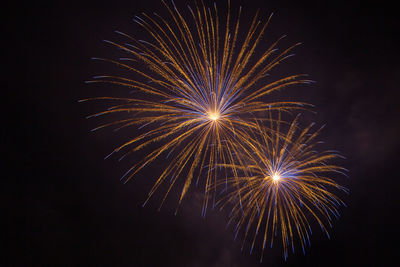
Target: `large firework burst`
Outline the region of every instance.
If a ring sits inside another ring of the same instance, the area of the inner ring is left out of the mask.
[[[129,43],[106,42],[125,51],[126,56],[118,60],[96,58],[100,60],[110,62],[130,72],[136,77],[106,75],[94,77],[91,83],[109,83],[128,87],[138,90],[133,97],[98,97],[93,99],[119,102],[108,109],[92,116],[116,114],[115,121],[98,127],[115,126],[122,128],[133,126],[142,128],[144,132],[134,137],[115,149],[114,152],[122,151],[126,154],[142,149],[155,142],[158,146],[140,161],[134,163],[123,178],[126,182],[147,165],[163,155],[171,155],[169,164],[160,174],[149,194],[149,199],[159,186],[168,178],[170,184],[161,205],[179,177],[184,176],[185,180],[179,202],[181,202],[191,184],[204,173],[205,188],[209,188],[217,179],[215,165],[217,161],[233,165],[236,146],[235,142],[243,142],[247,135],[246,129],[255,127],[255,123],[249,118],[267,110],[278,110],[282,111],[300,107],[303,103],[293,102],[275,102],[266,98],[270,94],[286,86],[310,82],[302,75],[292,75],[274,80],[265,79],[269,72],[289,56],[291,51],[297,44],[277,53],[277,45],[280,39],[273,43],[255,58],[254,54],[259,45],[270,18],[261,23],[257,13],[253,18],[244,38],[239,38],[241,9],[236,20],[231,19],[229,1],[226,19],[221,23],[215,4],[213,8],[208,8],[202,3],[188,8],[190,14],[186,19],[173,3],[169,4],[162,2],[169,13],[169,18],[164,18],[156,14],[152,16],[144,14],[135,17],[135,21],[149,33],[151,39],[147,41],[138,40],[127,34],[118,31]],[[204,199],[204,210],[210,198],[208,192]]]
[[[336,151],[323,151],[319,152],[316,150],[319,143],[316,139],[321,129],[315,131],[311,131],[313,124],[301,130],[297,124],[299,115],[292,123],[283,122],[279,114],[276,120],[271,120],[267,128],[258,123],[256,129],[250,129],[251,133],[242,145],[238,144],[241,148],[236,150],[241,152],[238,156],[240,164],[233,165],[225,164],[226,168],[232,168],[236,174],[229,178],[227,184],[222,183],[231,191],[219,201],[221,208],[228,207],[232,208],[229,224],[234,224],[236,233],[242,232],[244,234],[242,250],[246,239],[250,237],[252,251],[257,239],[262,245],[262,255],[267,245],[273,246],[275,236],[280,236],[283,246],[284,258],[288,256],[288,248],[292,247],[293,253],[296,240],[299,241],[304,253],[305,245],[310,243],[311,228],[310,219],[315,220],[329,237],[327,225],[331,226],[332,217],[339,217],[338,207],[344,204],[335,194],[331,193],[332,189],[341,190],[347,192],[346,188],[340,185],[334,180],[328,177],[330,173],[344,173],[345,169],[329,162],[341,156]]]

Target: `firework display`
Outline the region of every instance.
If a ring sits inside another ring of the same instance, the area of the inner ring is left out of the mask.
[[[115,126],[122,128],[133,126],[138,126],[148,130],[117,147],[114,152],[123,150],[128,153],[140,150],[153,143],[157,143],[158,147],[151,152],[143,159],[132,166],[123,178],[127,181],[144,167],[163,155],[173,154],[170,163],[160,175],[149,194],[149,198],[165,180],[172,181],[162,203],[180,176],[185,179],[179,202],[180,203],[194,180],[205,179],[205,189],[216,182],[218,176],[214,170],[216,162],[233,163],[234,143],[246,138],[248,128],[254,127],[252,116],[261,118],[260,114],[266,110],[288,110],[302,107],[305,103],[295,102],[280,102],[268,101],[267,95],[284,87],[291,85],[311,82],[302,75],[293,75],[274,80],[268,80],[261,88],[254,85],[263,81],[271,70],[288,57],[290,52],[297,44],[277,53],[278,40],[262,53],[261,57],[255,58],[254,53],[268,24],[269,18],[263,24],[256,13],[244,39],[239,41],[239,25],[241,10],[234,22],[228,9],[224,23],[219,18],[216,6],[211,9],[202,4],[189,9],[190,17],[185,19],[175,6],[163,2],[170,15],[171,22],[157,15],[151,17],[145,14],[136,17],[135,21],[151,35],[152,41],[136,40],[128,34],[117,32],[132,43],[124,44],[106,41],[114,46],[123,50],[129,56],[119,60],[97,59],[110,62],[142,78],[143,80],[117,76],[96,76],[90,83],[109,83],[125,86],[137,90],[134,98],[99,97],[91,99],[115,101],[119,103],[102,112],[92,115],[96,116],[122,113],[115,121],[98,127]],[[205,211],[210,195],[206,193],[203,206]],[[127,116],[121,120],[122,115]]]
[[[135,135],[113,150],[112,154],[118,152],[124,157],[140,150],[145,151],[146,155],[138,161],[134,162],[122,178],[126,182],[147,166],[167,158],[167,166],[158,172],[145,204],[162,185],[166,185],[160,208],[173,188],[180,186],[179,205],[194,184],[200,184],[204,192],[203,215],[211,201],[222,209],[232,208],[229,224],[234,225],[236,233],[243,233],[243,244],[250,238],[251,252],[259,239],[262,246],[262,253],[267,245],[272,246],[278,235],[282,242],[285,259],[290,248],[294,250],[297,241],[303,249],[310,242],[311,220],[316,221],[326,233],[333,217],[339,217],[338,207],[344,204],[331,190],[348,191],[330,177],[330,173],[344,173],[344,169],[329,162],[341,156],[333,151],[317,151],[317,138],[319,131],[312,131],[312,125],[302,129],[299,125],[299,115],[293,120],[283,120],[281,114],[291,114],[301,109],[308,109],[309,104],[293,101],[276,101],[271,95],[288,86],[310,83],[305,74],[295,74],[273,79],[269,75],[272,69],[289,57],[296,44],[283,50],[276,49],[282,37],[265,47],[264,34],[271,17],[261,20],[258,12],[251,18],[249,27],[241,26],[241,9],[232,17],[228,0],[226,13],[219,14],[215,3],[211,8],[202,3],[187,8],[187,16],[180,12],[173,2],[169,3],[162,1],[168,13],[167,18],[156,14],[150,16],[144,13],[135,17],[135,22],[141,26],[149,36],[149,40],[138,40],[126,33],[117,32],[126,42],[105,41],[121,51],[125,56],[119,59],[95,58],[115,65],[128,74],[96,76],[87,83],[102,83],[130,88],[136,92],[128,97],[115,97],[111,95],[81,100],[85,101],[94,100],[110,103],[109,108],[88,117],[107,116],[110,121],[93,130],[109,127],[127,130],[135,127]],[[221,186],[225,194],[217,198],[217,192]]]

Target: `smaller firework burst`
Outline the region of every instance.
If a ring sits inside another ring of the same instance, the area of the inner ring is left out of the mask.
[[[218,202],[222,207],[233,207],[229,223],[235,225],[236,236],[241,231],[244,235],[242,249],[247,239],[251,242],[250,253],[258,239],[262,244],[262,255],[267,245],[272,246],[276,238],[280,236],[282,241],[284,257],[287,258],[289,247],[294,251],[297,240],[304,253],[306,244],[310,244],[311,227],[312,221],[316,221],[328,236],[327,225],[331,226],[332,219],[339,216],[338,207],[345,204],[331,190],[349,191],[328,176],[333,173],[339,173],[343,174],[346,170],[329,162],[341,156],[336,151],[316,151],[316,147],[319,143],[316,139],[321,129],[312,132],[312,125],[302,129],[297,126],[299,115],[292,123],[282,122],[280,114],[276,120],[271,120],[267,127],[258,124],[257,128],[237,151],[243,151],[237,158],[239,163],[234,165],[221,164],[231,170],[233,174],[224,185],[230,192]]]

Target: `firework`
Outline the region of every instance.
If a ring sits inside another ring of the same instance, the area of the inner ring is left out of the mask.
[[[161,205],[180,176],[185,178],[179,204],[194,181],[205,180],[205,189],[218,180],[215,168],[216,162],[233,163],[236,146],[234,144],[246,138],[246,129],[256,127],[250,116],[257,116],[266,110],[278,110],[283,111],[301,107],[304,103],[294,102],[275,102],[266,98],[269,94],[290,85],[311,82],[302,75],[292,75],[271,81],[266,78],[270,71],[288,57],[296,44],[281,52],[277,52],[278,40],[256,58],[254,54],[259,44],[270,19],[261,22],[257,13],[253,18],[243,40],[239,37],[240,28],[239,24],[241,9],[236,20],[232,19],[230,13],[230,3],[224,22],[220,21],[216,6],[208,8],[202,3],[192,8],[188,6],[189,15],[186,19],[173,3],[169,4],[162,2],[170,15],[167,19],[155,14],[151,16],[144,14],[135,17],[135,22],[142,26],[151,37],[149,41],[138,40],[127,34],[118,31],[129,43],[106,42],[122,50],[127,56],[118,60],[95,58],[112,63],[138,77],[105,75],[95,77],[90,83],[109,83],[136,89],[135,97],[100,97],[91,99],[117,102],[108,109],[92,116],[109,115],[114,114],[119,117],[112,122],[98,127],[114,126],[119,129],[134,126],[145,131],[116,148],[113,152],[123,152],[124,156],[154,144],[158,145],[139,162],[135,162],[123,177],[126,182],[145,167],[163,155],[171,155],[169,164],[160,174],[149,194],[149,198],[167,180],[170,184]],[[205,211],[210,196],[206,192],[203,207]],[[200,179],[202,172],[205,178]]]
[[[236,236],[240,231],[244,234],[242,250],[246,240],[250,239],[251,245],[250,252],[252,251],[256,240],[262,242],[262,250],[261,261],[266,245],[272,246],[277,235],[281,237],[285,260],[288,254],[288,250],[291,246],[294,253],[294,245],[298,240],[304,253],[305,246],[310,244],[311,227],[310,219],[316,221],[328,236],[327,225],[331,226],[332,217],[339,217],[338,207],[345,204],[337,196],[330,192],[332,188],[348,192],[346,188],[341,186],[332,179],[327,177],[329,173],[342,173],[346,170],[328,162],[341,156],[336,151],[327,151],[317,152],[316,147],[320,142],[315,141],[321,129],[313,132],[311,125],[302,130],[297,125],[298,117],[291,123],[282,122],[280,114],[276,120],[271,120],[266,127],[258,123],[256,129],[250,129],[252,137],[245,140],[244,144],[240,145],[242,153],[236,157],[240,159],[240,165],[224,165],[224,167],[231,168],[240,173],[228,179],[228,184],[222,183],[231,191],[219,201],[221,208],[228,207],[232,208],[228,224],[235,225]]]

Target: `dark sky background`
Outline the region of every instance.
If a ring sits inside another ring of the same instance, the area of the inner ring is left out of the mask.
[[[102,109],[102,104],[78,104],[79,99],[98,95],[102,92],[124,92],[117,88],[96,87],[83,83],[95,74],[115,74],[114,66],[92,61],[91,57],[118,57],[121,53],[103,43],[103,39],[118,39],[113,30],[119,30],[147,38],[131,20],[139,12],[164,12],[160,0],[134,1],[66,1],[18,2],[16,6],[9,6],[3,25],[6,78],[5,97],[1,135],[4,161],[1,191],[6,234],[6,250],[0,264],[6,266],[56,266],[60,265],[101,266],[328,266],[360,265],[391,266],[398,263],[399,235],[398,217],[399,207],[399,105],[398,90],[400,82],[399,45],[399,18],[394,7],[384,0],[369,4],[356,1],[232,1],[233,11],[242,5],[247,15],[242,25],[257,8],[266,16],[274,11],[274,16],[263,42],[267,45],[283,34],[288,35],[280,46],[284,48],[296,42],[304,43],[295,50],[296,56],[283,64],[276,73],[308,73],[316,83],[312,86],[289,89],[281,94],[315,104],[317,113],[304,116],[304,120],[314,120],[318,125],[327,124],[321,138],[326,141],[326,148],[340,150],[347,159],[339,163],[349,170],[349,178],[339,180],[352,191],[349,196],[341,195],[349,207],[341,209],[341,218],[334,222],[330,241],[316,229],[305,255],[298,251],[285,262],[278,247],[266,250],[264,263],[259,264],[259,252],[240,251],[240,242],[234,241],[232,228],[225,229],[227,213],[210,210],[205,219],[201,217],[198,193],[194,190],[175,217],[176,198],[172,197],[161,211],[156,211],[160,195],[142,209],[142,204],[158,172],[166,163],[159,160],[126,185],[118,181],[134,158],[119,162],[116,158],[102,159],[128,136],[129,132],[114,133],[110,128],[92,134],[91,129],[99,125],[100,120],[86,120],[85,116]],[[175,1],[180,10],[187,14],[186,1]],[[221,13],[226,7],[226,1],[217,1]]]

